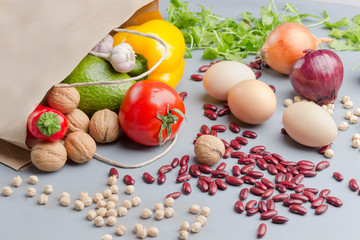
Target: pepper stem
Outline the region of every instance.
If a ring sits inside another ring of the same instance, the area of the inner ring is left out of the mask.
[[[50,136],[61,130],[61,125],[59,117],[59,115],[55,113],[45,112],[39,117],[39,118],[36,123],[36,127],[37,126],[39,130],[43,135]]]
[[[179,109],[175,108],[169,110],[169,105],[167,105],[166,115],[161,115],[159,110],[157,113],[157,118],[161,120],[162,122],[158,136],[159,144],[160,146],[164,144],[165,142],[169,140],[172,132],[171,131],[171,126],[172,124],[176,124],[179,118],[178,117],[178,116],[171,114],[174,112],[175,112],[185,119],[185,116]],[[163,138],[163,130],[166,129],[167,133],[167,137],[164,141]]]

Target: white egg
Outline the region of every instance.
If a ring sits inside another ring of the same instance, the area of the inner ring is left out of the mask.
[[[227,100],[228,93],[235,84],[244,80],[251,79],[256,79],[254,72],[251,68],[244,64],[239,62],[231,61],[222,61],[213,65],[208,69],[204,75],[203,82],[204,87],[207,93],[214,98],[218,100],[225,101]]]

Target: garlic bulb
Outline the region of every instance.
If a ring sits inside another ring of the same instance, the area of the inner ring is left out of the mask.
[[[120,44],[116,46],[113,48],[109,58],[109,61],[112,65],[116,71],[124,73],[130,72],[134,66],[135,65],[136,57],[135,53],[132,47],[127,43],[120,43]]]
[[[113,45],[114,41],[112,36],[108,34],[92,49],[92,51],[100,53],[108,53],[112,51],[113,47]]]

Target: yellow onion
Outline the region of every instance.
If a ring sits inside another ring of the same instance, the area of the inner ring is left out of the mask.
[[[304,26],[298,23],[290,22],[288,23],[284,23],[276,27],[268,36],[264,44],[260,50],[260,55],[263,61],[273,69],[278,72],[284,74],[289,74],[291,68],[295,61],[304,55],[304,50],[310,49],[315,50],[322,43],[328,43],[333,40],[329,38],[315,38],[309,30]]]

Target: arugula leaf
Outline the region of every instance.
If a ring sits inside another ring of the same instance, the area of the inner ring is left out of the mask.
[[[349,24],[349,19],[346,17],[345,17],[340,20],[336,22],[332,23],[326,22],[324,23],[327,28],[335,28],[343,26],[348,26]]]

